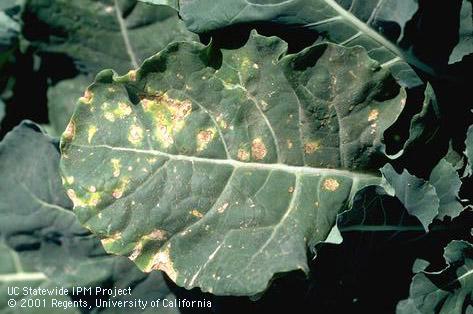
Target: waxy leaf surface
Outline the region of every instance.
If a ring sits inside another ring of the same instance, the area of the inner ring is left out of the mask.
[[[113,68],[122,73],[126,73],[129,69],[136,69],[144,59],[162,49],[172,41],[192,39],[196,36],[189,32],[178,18],[175,10],[163,6],[155,7],[140,3],[135,0],[102,0],[98,1],[90,0],[73,1],[65,0],[28,0],[25,10],[25,22],[24,33],[26,38],[43,52],[56,53],[63,53],[73,58],[84,72],[95,74],[105,68]],[[47,36],[42,36],[36,29],[46,27],[50,31]]]
[[[400,302],[397,307],[397,314],[424,313],[453,314],[470,313],[472,309],[473,299],[472,300],[473,284],[473,247],[471,243],[464,241],[452,241],[446,247],[444,253],[444,258],[448,265],[446,268],[438,272],[431,272],[423,270],[419,271],[413,278],[410,288],[410,294],[408,299]]]
[[[407,22],[411,20],[418,9],[417,1],[411,0],[368,0],[364,1],[348,0],[225,0],[218,1],[208,0],[186,0],[179,2],[179,13],[189,30],[198,33],[205,33],[210,32],[234,25],[249,23],[272,23],[282,25],[288,28],[299,28],[310,29],[318,33],[327,41],[351,47],[358,45],[364,46],[372,58],[392,68],[394,76],[405,86],[418,86],[422,83],[414,72],[403,60],[405,53],[395,44],[402,40]],[[412,55],[410,59],[418,66],[422,66]]]
[[[221,50],[196,43],[175,43],[147,60],[138,71],[119,78],[111,71],[101,72],[82,98],[62,138],[62,173],[67,191],[79,220],[102,239],[107,252],[129,256],[144,271],[163,270],[179,285],[225,295],[253,295],[264,290],[274,274],[298,269],[308,272],[306,248],[324,240],[334,225],[337,214],[346,208],[356,191],[366,185],[381,183],[376,171],[385,161],[381,141],[384,130],[396,120],[404,105],[406,95],[390,74],[369,57],[361,47],[347,48],[331,44],[315,45],[295,55],[286,55],[286,44],[277,38],[259,36],[254,31],[245,46],[230,50]]]
[[[460,15],[459,35],[459,39],[458,43],[453,50],[451,54],[449,59],[449,63],[453,63],[462,61],[463,57],[473,53],[473,4],[471,0],[463,0]]]

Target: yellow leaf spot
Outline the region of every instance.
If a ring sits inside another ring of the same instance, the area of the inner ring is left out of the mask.
[[[205,149],[215,136],[216,132],[214,128],[208,128],[208,129],[201,131],[197,134],[197,151],[201,151]]]
[[[117,108],[113,110],[113,113],[116,119],[117,118],[122,119],[132,113],[132,110],[129,104],[123,102],[119,102]]]
[[[122,236],[120,232],[119,232],[107,238],[102,239],[101,242],[105,249],[110,248],[111,245],[113,245],[113,243],[121,239]]]
[[[136,81],[137,77],[137,71],[135,70],[130,70],[127,74],[128,78],[132,81]]]
[[[67,183],[69,184],[73,184],[74,182],[74,177],[72,176],[68,176],[65,178]]]
[[[185,124],[185,120],[190,114],[192,110],[192,103],[187,100],[179,100],[171,98],[165,93],[156,96],[152,98],[145,98],[141,100],[141,104],[145,112],[149,113],[154,120],[155,128],[155,136],[157,141],[158,141],[166,148],[174,143],[174,136],[184,128]]]
[[[228,201],[227,203],[225,203],[221,206],[218,208],[217,207],[217,212],[219,213],[223,213],[227,208],[229,205]]]
[[[118,177],[120,175],[121,163],[119,159],[112,159],[110,160],[112,164],[113,174],[114,177]]]
[[[250,157],[250,153],[247,150],[243,149],[239,149],[237,154],[237,158],[241,161],[248,161]]]
[[[203,214],[197,210],[195,209],[194,209],[189,212],[192,216],[199,218],[202,218],[203,216]]]
[[[222,114],[219,114],[216,118],[216,120],[218,124],[221,129],[226,129],[228,127],[227,123],[224,119]]]
[[[175,269],[174,268],[172,260],[170,258],[170,248],[168,245],[164,250],[162,249],[156,253],[152,259],[151,263],[145,270],[145,272],[150,272],[153,270],[159,270],[163,271],[174,281],[176,281],[177,277],[177,273]]]
[[[117,187],[113,190],[112,195],[115,199],[118,199],[122,197],[124,192],[128,185],[130,181],[130,179],[126,177],[121,180]]]
[[[267,152],[266,147],[264,143],[261,138],[257,138],[252,141],[251,152],[252,157],[256,160],[261,160],[266,156]]]
[[[292,141],[288,139],[287,142],[287,147],[288,149],[292,149],[293,145],[293,142]]]
[[[80,102],[88,105],[91,104],[94,95],[93,94],[90,90],[87,89],[84,93],[84,95],[80,98],[79,99]]]
[[[379,111],[376,109],[372,109],[374,110],[371,110],[368,116],[368,121],[371,122],[377,119],[379,114]]]
[[[88,143],[90,144],[94,136],[97,131],[97,127],[94,125],[90,126],[89,125],[88,132]]]
[[[155,164],[157,162],[157,158],[147,158],[147,162],[150,164]]]
[[[76,193],[73,189],[69,189],[66,191],[68,196],[71,200],[73,203],[74,208],[79,207],[94,207],[99,203],[100,199],[100,194],[97,192],[93,192],[89,193],[88,197],[84,198],[79,198],[76,194]]]
[[[83,205],[82,201],[78,198],[74,190],[72,189],[68,189],[67,192],[68,197],[70,198],[73,203],[73,207],[75,208],[78,207],[82,207]]]
[[[89,192],[95,193],[96,191],[96,187],[94,186],[90,186],[89,188]]]
[[[108,112],[104,112],[104,115],[105,119],[106,119],[111,122],[114,122],[115,120],[115,116],[112,112],[106,111]]]
[[[250,61],[247,57],[245,57],[242,59],[241,66],[242,68],[246,68],[250,66],[251,62]]]
[[[259,65],[255,63],[253,65],[254,70],[255,69],[259,69]]]
[[[140,127],[136,125],[131,125],[129,132],[128,139],[132,144],[137,145],[143,140],[143,129]]]
[[[131,256],[130,254],[129,258],[131,261],[135,261],[138,256],[141,255],[143,248],[143,244],[140,242],[138,242],[135,246],[133,250]]]
[[[336,191],[339,187],[340,184],[339,183],[336,179],[329,178],[324,180],[323,185],[324,189],[331,191]]]

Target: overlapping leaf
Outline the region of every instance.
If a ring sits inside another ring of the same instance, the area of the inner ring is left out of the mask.
[[[473,4],[471,0],[463,0],[460,15],[459,35],[459,39],[458,43],[453,50],[451,54],[449,59],[449,63],[453,63],[461,61],[464,57],[468,55],[473,53]]]
[[[411,20],[418,8],[417,1],[411,0],[400,1],[396,0],[343,1],[327,0],[256,0],[252,1],[240,0],[226,0],[222,1],[202,0],[193,0],[189,1],[179,1],[179,11],[180,15],[190,30],[197,33],[204,33],[243,23],[269,22],[283,25],[288,28],[300,27],[313,30],[329,41],[351,47],[358,45],[365,47],[371,57],[391,68],[397,79],[403,84],[410,87],[420,85],[421,81],[408,65],[402,61],[405,53],[394,43],[402,39],[406,23]],[[420,63],[411,56],[411,61],[422,67]]]
[[[107,252],[129,256],[144,271],[163,270],[180,285],[189,288],[197,286],[217,294],[252,295],[263,291],[274,274],[298,269],[308,271],[306,249],[325,239],[333,226],[337,214],[344,209],[359,188],[381,182],[374,173],[385,160],[381,140],[383,131],[395,121],[404,106],[406,95],[391,76],[360,47],[346,48],[330,44],[317,45],[294,55],[285,55],[286,44],[275,37],[262,37],[253,32],[246,45],[238,49],[220,50],[195,43],[176,43],[147,60],[139,70],[120,78],[110,71],[102,72],[84,95],[62,139],[62,173],[67,191],[79,220],[101,238]]]
[[[7,253],[6,249],[0,252],[0,258],[5,259],[12,255],[17,264],[15,269],[18,274],[0,275],[0,280],[7,278],[9,284],[32,277],[39,280],[39,284],[67,287],[80,286],[91,287],[112,285],[121,288],[132,287],[132,294],[128,296],[120,296],[121,300],[138,298],[150,301],[156,298],[173,298],[161,275],[157,273],[148,276],[137,269],[134,264],[125,258],[107,255],[103,250],[99,241],[80,225],[70,208],[71,204],[62,186],[58,168],[59,162],[58,142],[46,135],[33,123],[25,122],[8,134],[0,145],[0,171],[2,175],[0,181],[0,239],[17,252]],[[123,311],[129,313],[135,310],[127,308],[119,309],[114,308],[114,313]],[[20,261],[26,261],[32,267],[21,269]],[[91,304],[95,312],[110,311],[105,308],[95,308],[95,304]],[[22,284],[29,285],[34,283],[25,280]],[[0,267],[11,265],[1,262]],[[33,148],[36,153],[31,155]]]
[[[473,304],[472,294],[473,290],[473,248],[472,244],[465,241],[453,241],[445,247],[444,257],[449,266],[440,272],[430,272],[422,270],[417,273],[414,277],[411,284],[409,299],[399,302],[397,309],[397,313],[419,313],[428,314],[432,313],[447,314],[454,314],[467,313],[471,312]]]
[[[35,288],[39,287],[52,289],[57,285],[47,278],[43,273],[39,272],[29,263],[27,259],[22,259],[16,252],[0,242],[0,314],[23,313],[27,308],[29,313],[36,314],[40,314],[44,313],[44,307],[28,307],[26,302],[22,307],[21,300],[29,300],[31,296],[25,297],[22,295],[8,295],[8,288],[14,287],[20,290],[21,294],[23,288]],[[78,309],[72,308],[65,309],[61,308],[55,308],[48,306],[48,313],[58,314],[61,313],[80,313]],[[49,305],[54,298],[60,302],[69,300],[67,296],[53,296],[47,295],[41,298]],[[8,300],[14,300],[17,302],[14,306],[9,305]]]
[[[28,0],[24,16],[25,28],[25,37],[43,52],[62,53],[66,54],[78,62],[84,72],[95,74],[103,68],[113,68],[123,73],[138,67],[143,60],[166,46],[169,42],[195,38],[178,19],[176,13],[173,9],[164,7],[151,7],[133,0],[120,1],[116,0],[102,0],[98,1],[90,0],[73,1],[65,0]],[[45,28],[49,31],[45,34],[37,32],[37,28]]]
[[[18,19],[18,15],[21,10],[23,0],[5,0],[0,3],[0,69],[2,69],[3,65],[9,61],[13,52],[14,52],[17,47],[19,40],[20,28],[20,24]]]

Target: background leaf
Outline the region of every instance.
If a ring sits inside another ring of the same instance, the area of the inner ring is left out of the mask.
[[[471,0],[463,0],[462,5],[460,16],[459,37],[459,41],[452,52],[450,56],[449,63],[453,63],[461,61],[465,56],[473,53],[473,8]]]
[[[235,25],[254,23],[270,23],[283,26],[287,29],[296,28],[312,30],[330,42],[341,44],[350,47],[360,45],[366,48],[370,56],[381,63],[392,68],[394,76],[405,86],[412,87],[422,85],[421,81],[408,65],[402,61],[405,54],[395,43],[403,34],[407,22],[411,20],[417,9],[417,2],[413,0],[386,0],[382,1],[374,0],[360,2],[352,1],[317,0],[263,1],[259,0],[255,1],[234,0],[228,1],[192,0],[179,2],[179,11],[180,15],[190,30],[199,34],[211,32]],[[411,56],[412,61],[419,66],[424,66]]]
[[[97,1],[89,0],[79,1],[57,0],[28,0],[23,18],[25,24],[24,35],[28,40],[42,52],[65,54],[75,60],[83,72],[95,74],[105,68],[113,68],[122,73],[132,69],[136,69],[143,60],[162,49],[172,41],[191,40],[197,37],[186,30],[177,17],[175,10],[161,6],[155,7],[139,3],[135,0],[120,1],[116,0],[103,0]]]
[[[406,170],[405,170],[399,175],[390,164],[386,164],[381,170],[383,176],[394,189],[396,197],[399,199],[410,214],[418,218],[426,230],[427,231],[430,224],[438,214],[439,205],[440,201],[435,189],[430,183],[422,179],[412,175]]]
[[[468,313],[469,309],[472,305],[473,275],[473,248],[472,244],[465,241],[452,241],[445,249],[444,257],[449,266],[439,272],[434,272],[422,271],[416,274],[412,281],[409,299],[400,302],[397,309],[397,313],[412,313],[416,311],[420,313]]]

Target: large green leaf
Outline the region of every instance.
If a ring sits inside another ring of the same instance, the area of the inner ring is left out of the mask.
[[[59,173],[59,151],[58,142],[46,135],[32,122],[24,122],[7,135],[0,145],[0,209],[0,240],[16,251],[12,254],[33,267],[27,273],[34,271],[35,275],[53,286],[69,288],[77,286],[131,288],[131,295],[116,297],[114,301],[139,299],[149,301],[166,297],[172,301],[173,298],[160,273],[145,275],[130,261],[124,257],[110,256],[105,253],[99,240],[93,236],[79,224],[73,212],[69,209],[72,205],[63,188]],[[140,309],[130,307],[107,309],[89,303],[95,312],[142,313]],[[91,295],[88,302],[101,296]],[[0,253],[0,257],[5,259],[5,253]],[[30,154],[34,148],[35,154]]]
[[[289,28],[299,27],[313,30],[331,42],[342,44],[349,47],[360,45],[366,48],[370,56],[386,66],[391,67],[396,78],[403,84],[407,86],[416,86],[422,84],[417,76],[403,60],[405,53],[395,44],[402,39],[406,23],[412,19],[418,8],[417,0],[369,0],[365,1],[345,0],[223,0],[218,1],[208,0],[185,0],[179,1],[179,11],[180,15],[190,30],[197,33],[204,33],[243,23],[269,22],[284,25]],[[389,34],[388,29],[399,28],[398,35]],[[409,60],[418,66],[424,67],[411,55]],[[386,39],[388,35],[392,40]]]
[[[473,245],[465,241],[451,241],[445,249],[444,257],[449,266],[440,272],[430,272],[422,270],[415,275],[411,283],[409,299],[399,302],[397,309],[397,313],[402,314],[418,313],[427,314],[433,313],[444,314],[453,314],[468,313],[472,311],[473,279]]]
[[[196,43],[175,43],[146,61],[136,73],[118,78],[112,71],[103,71],[83,96],[69,125],[62,137],[62,172],[69,197],[73,200],[75,212],[82,223],[100,237],[108,252],[128,256],[144,271],[163,270],[180,285],[189,288],[197,286],[216,294],[253,295],[265,289],[274,274],[299,269],[308,272],[306,248],[324,240],[335,223],[336,215],[345,208],[357,190],[366,185],[380,183],[376,171],[385,161],[381,140],[384,130],[397,119],[405,103],[405,91],[397,85],[389,73],[372,60],[361,47],[347,48],[331,44],[316,45],[295,55],[286,55],[286,44],[276,37],[265,37],[252,33],[246,45],[238,49],[221,50]]]
[[[471,0],[463,0],[460,14],[459,37],[459,42],[453,50],[451,54],[449,59],[449,63],[453,63],[461,61],[465,56],[473,53],[473,4]]]
[[[144,59],[165,47],[168,43],[178,40],[188,40],[196,37],[187,31],[173,9],[164,7],[153,7],[139,3],[135,0],[102,0],[98,1],[92,0],[71,1],[67,0],[28,0],[24,16],[25,30],[25,37],[42,51],[58,53],[65,53],[78,62],[85,72],[95,73],[104,68],[113,68],[123,73],[131,69],[136,69]],[[48,31],[46,36],[36,31],[39,27]]]

